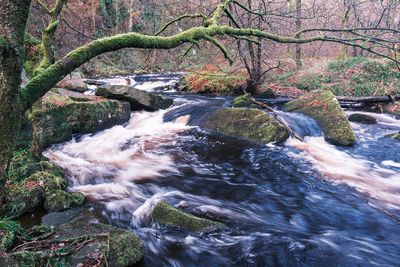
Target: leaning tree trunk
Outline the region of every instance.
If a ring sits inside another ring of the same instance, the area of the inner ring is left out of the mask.
[[[30,0],[0,0],[0,18],[0,35],[0,123],[0,204],[2,204],[4,196],[4,188],[6,181],[7,171],[20,127],[23,114],[23,110],[20,97],[19,90],[21,82],[21,74],[24,55],[24,33],[30,5]]]

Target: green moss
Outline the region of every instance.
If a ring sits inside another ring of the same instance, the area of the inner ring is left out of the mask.
[[[56,175],[47,171],[40,171],[35,173],[26,179],[26,181],[31,182],[37,182],[42,185],[42,186],[46,191],[53,190],[66,190],[67,186],[67,182],[65,178],[62,176]]]
[[[384,137],[393,138],[399,140],[400,140],[400,132],[392,134],[385,135],[387,136]]]
[[[279,75],[268,81],[266,85],[272,82],[280,86],[289,87],[295,87],[303,90],[310,91],[327,88],[331,90],[335,95],[348,96],[394,95],[400,94],[400,73],[395,65],[382,60],[374,59],[363,57],[356,57],[343,60],[333,61],[324,69],[319,66],[314,67],[312,72],[307,73],[301,72],[297,73],[289,72]]]
[[[330,90],[320,90],[318,91],[314,91],[296,100],[291,101],[284,106],[284,110],[286,111],[303,113],[315,119],[320,125],[325,134],[325,139],[330,142],[336,145],[348,146],[354,144],[356,140],[355,135],[344,113],[335,97]]]
[[[109,251],[107,259],[108,262],[112,263],[113,266],[132,266],[143,258],[143,244],[141,240],[137,236],[132,233],[128,231],[124,231],[117,235],[110,235],[109,240]]]
[[[78,192],[74,193],[69,193],[65,191],[61,190],[51,190],[47,192],[46,192],[44,198],[45,196],[44,206],[46,210],[51,212],[56,211],[63,211],[72,208],[78,207],[83,205],[85,200],[85,199],[84,195]]]
[[[342,60],[334,61],[333,61],[328,65],[327,70],[331,72],[342,72],[347,70],[363,62],[368,61],[368,58],[364,57],[352,57],[350,58]]]
[[[117,124],[122,124],[129,120],[130,114],[130,106],[128,103],[94,97],[86,97],[78,93],[60,89],[48,92],[42,99],[40,105],[42,109],[33,111],[29,117],[31,119],[33,127],[33,145],[36,154],[40,154],[42,149],[52,144],[58,143],[69,140],[74,133],[91,133],[111,127]]]
[[[9,255],[5,258],[4,266],[26,267],[41,266],[46,266],[46,262],[42,259],[44,259],[44,255],[40,252],[26,251],[19,251],[21,252],[16,252]],[[0,262],[1,264],[1,259]]]
[[[155,206],[153,213],[153,219],[157,222],[164,225],[180,228],[190,231],[208,231],[223,228],[224,226],[223,224],[214,222],[209,220],[197,217],[179,210],[175,208],[164,202],[160,202]]]
[[[43,159],[43,157],[35,158],[32,155],[31,151],[25,149],[23,150],[17,150],[10,165],[9,175],[11,178],[9,183],[7,183],[5,195],[6,197],[6,204],[3,208],[3,212],[9,216],[14,217],[18,217],[29,211],[32,211],[43,205],[45,193],[46,192],[57,190],[65,190],[67,186],[67,182],[64,176],[62,169],[50,162]]]
[[[18,222],[5,218],[1,219],[0,220],[0,254],[9,251],[12,247],[16,240],[16,236],[23,233],[24,231],[23,229]]]
[[[293,85],[302,90],[310,91],[318,89],[321,89],[323,83],[327,83],[331,82],[331,78],[325,76],[321,74],[310,73],[302,77],[295,83]]]
[[[211,115],[206,124],[206,128],[212,131],[222,134],[247,140],[249,141],[263,144],[273,142],[281,142],[287,139],[289,136],[287,128],[282,125],[276,120],[261,110],[256,109],[234,108],[223,108],[218,110],[213,114]]]
[[[232,102],[232,107],[239,108],[243,107],[254,108],[261,108],[257,105],[253,103],[251,94],[246,94],[235,98]]]

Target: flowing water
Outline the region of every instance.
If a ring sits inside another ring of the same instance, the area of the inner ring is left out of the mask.
[[[400,121],[388,115],[373,114],[379,122],[375,125],[352,124],[359,141],[352,148],[339,148],[324,142],[323,134],[315,121],[302,115],[278,112],[279,117],[287,122],[296,133],[304,138],[304,143],[293,138],[280,145],[257,145],[209,133],[197,126],[200,119],[209,111],[220,106],[229,105],[230,99],[172,95],[176,104],[168,110],[153,112],[134,112],[129,123],[94,134],[76,137],[73,141],[51,147],[44,154],[63,167],[69,179],[71,190],[84,193],[113,225],[132,230],[142,238],[147,250],[142,266],[400,266],[400,165],[399,142],[383,136],[400,130]],[[228,226],[228,230],[211,233],[191,233],[158,225],[151,220],[153,207],[161,200],[194,214],[223,222]]]

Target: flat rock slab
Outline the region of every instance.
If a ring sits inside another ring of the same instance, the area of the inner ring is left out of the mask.
[[[152,111],[162,109],[166,109],[173,105],[173,100],[168,98],[163,97],[159,95],[145,91],[136,89],[128,86],[119,85],[107,86],[97,88],[95,92],[96,96],[100,96],[111,99],[127,101],[131,104],[131,110],[145,110]]]
[[[88,96],[80,93],[62,89],[53,89],[46,94],[35,106],[36,107],[30,115],[33,127],[33,144],[36,151],[40,153],[42,149],[52,144],[60,143],[71,139],[73,134],[79,133],[83,134],[88,133],[92,133],[109,128],[116,125],[120,125],[125,123],[129,120],[131,112],[130,104],[127,102],[117,101],[95,96]]]

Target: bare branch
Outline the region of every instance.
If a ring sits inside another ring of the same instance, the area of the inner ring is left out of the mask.
[[[210,36],[205,36],[206,41],[207,40],[219,48],[224,55],[229,62],[231,66],[234,62],[229,53],[226,47],[216,39]]]
[[[199,13],[195,13],[197,14],[185,14],[175,19],[170,21],[163,26],[156,34],[156,36],[160,35],[163,32],[171,25],[174,23],[178,22],[186,18],[200,18],[207,19],[207,16],[203,14]]]

